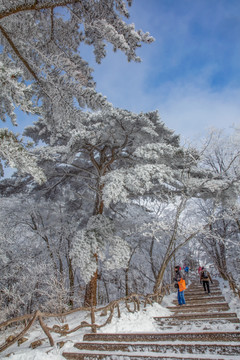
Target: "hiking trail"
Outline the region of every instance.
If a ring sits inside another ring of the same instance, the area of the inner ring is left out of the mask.
[[[167,307],[173,314],[168,317],[155,317],[154,319],[157,323],[159,328],[159,332],[149,333],[90,333],[84,335],[83,341],[75,344],[76,352],[64,352],[62,355],[68,360],[155,360],[159,359],[210,360],[235,360],[240,359],[240,321],[235,313],[231,312],[228,304],[222,294],[217,281],[214,281],[211,287],[211,294],[204,293],[203,287],[198,280],[194,280],[185,291],[185,295],[186,305],[179,306],[176,299],[173,306]],[[226,332],[226,328],[231,330]]]

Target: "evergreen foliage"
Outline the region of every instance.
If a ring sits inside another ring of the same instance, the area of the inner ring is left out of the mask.
[[[108,105],[106,98],[94,90],[95,86],[88,63],[81,57],[81,44],[93,45],[96,62],[100,63],[106,55],[105,47],[108,42],[112,44],[115,50],[119,49],[124,52],[129,61],[139,61],[135,51],[143,43],[149,43],[154,40],[149,34],[134,30],[134,25],[125,23],[123,19],[129,17],[125,1],[121,0],[109,1],[56,0],[52,1],[42,0],[37,1],[33,0],[11,0],[0,2],[0,39],[1,47],[0,70],[0,81],[3,92],[0,103],[0,114],[3,121],[8,115],[16,125],[14,107],[20,105],[24,111],[37,113],[37,108],[31,103],[33,94],[31,92],[34,88],[35,98],[42,108],[44,121],[49,131],[53,133],[63,132],[69,126],[71,118],[79,119],[79,108],[87,107],[95,110]],[[10,154],[17,149],[11,149],[13,143],[4,131],[1,136],[5,138],[5,151],[1,156],[23,171],[28,172],[34,176],[35,168],[31,165],[23,167],[31,158],[23,151],[18,155],[23,158],[22,162],[14,161]],[[44,179],[43,174],[40,178],[36,175],[35,179],[41,183]],[[6,152],[6,143],[10,149]],[[127,1],[127,5],[131,5],[131,1]]]

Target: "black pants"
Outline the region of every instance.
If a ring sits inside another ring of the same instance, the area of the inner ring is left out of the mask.
[[[203,285],[204,291],[208,291],[209,294],[210,292],[209,281],[204,281],[203,279]]]

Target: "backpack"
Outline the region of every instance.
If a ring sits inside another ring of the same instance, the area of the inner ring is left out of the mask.
[[[181,292],[185,290],[186,289],[186,285],[185,280],[181,278],[179,282],[178,283],[180,293]]]
[[[208,278],[208,274],[206,270],[204,270],[202,275],[203,279],[207,279]]]

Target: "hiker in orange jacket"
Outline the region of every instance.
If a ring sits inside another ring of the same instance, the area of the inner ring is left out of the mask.
[[[175,283],[175,286],[178,290],[178,304],[181,305],[186,304],[184,296],[184,290],[179,289],[179,284],[178,284],[181,279],[183,279],[182,272],[181,274],[180,268],[179,266],[175,266],[175,275],[174,279]]]

